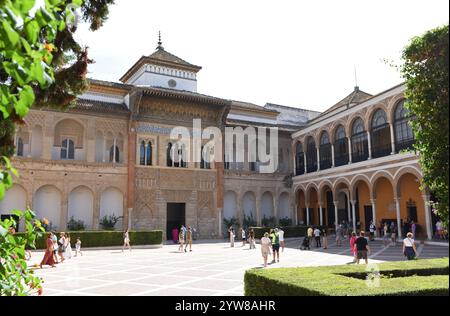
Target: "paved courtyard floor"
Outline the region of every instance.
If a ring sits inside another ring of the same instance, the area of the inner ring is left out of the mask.
[[[111,250],[83,250],[83,256],[78,256],[59,264],[55,268],[47,267],[35,270],[37,275],[43,277],[44,295],[55,296],[65,295],[74,296],[81,295],[94,296],[98,295],[143,296],[240,296],[244,294],[243,281],[245,270],[263,267],[259,244],[256,250],[250,250],[238,242],[235,248],[230,248],[228,243],[215,241],[195,241],[192,252],[182,253],[177,251],[178,245],[168,244],[160,248],[147,249],[136,248],[131,251]],[[279,263],[271,264],[269,268],[305,266],[315,266],[345,264],[352,261],[348,240],[344,240],[344,246],[338,247],[330,240],[328,250],[313,248],[309,251],[299,251],[300,239],[289,239]],[[395,246],[383,247],[381,241],[369,242],[372,249],[371,262],[403,260],[400,242]],[[429,258],[448,257],[449,247],[430,245],[419,245],[418,250],[420,258]],[[43,252],[33,252],[30,265],[37,263],[43,258]]]

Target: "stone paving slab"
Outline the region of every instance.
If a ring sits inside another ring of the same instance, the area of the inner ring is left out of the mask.
[[[219,241],[209,241],[205,242],[195,241],[192,252],[177,252],[178,245],[169,244],[157,249],[135,248],[131,251],[109,250],[97,250],[83,249],[83,255],[67,260],[53,268],[36,269],[36,274],[44,279],[44,295],[54,296],[63,295],[94,295],[169,296],[173,295],[182,296],[230,296],[243,295],[244,290],[243,281],[245,271],[252,268],[263,268],[260,247],[250,250],[239,243],[233,248],[229,247],[228,243]],[[287,246],[281,254],[280,263],[270,264],[268,268],[289,267],[320,266],[352,263],[353,259],[347,239],[340,248],[336,246],[333,238],[329,238],[328,249],[312,247],[309,251],[300,251],[299,246],[303,238],[287,239]],[[395,246],[384,247],[381,240],[368,243],[373,250],[369,261],[373,263],[388,261],[405,260],[400,243]],[[420,258],[448,257],[448,247],[428,245],[420,245]],[[43,256],[43,252],[34,252],[29,265],[37,264]]]

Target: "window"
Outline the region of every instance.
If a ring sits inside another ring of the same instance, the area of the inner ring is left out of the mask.
[[[334,148],[335,154],[335,167],[340,166],[348,164],[349,160],[348,147],[348,142],[345,134],[345,130],[343,126],[341,125],[336,129],[335,142]]]
[[[24,146],[23,141],[21,137],[20,137],[18,138],[17,139],[17,156],[19,156],[23,157],[24,155]]]
[[[172,167],[173,165],[172,157],[171,153],[172,149],[172,143],[168,143],[167,147],[166,156],[166,164],[168,167]]]
[[[296,166],[296,175],[300,175],[304,174],[305,170],[304,161],[304,153],[303,148],[301,142],[297,143],[296,148],[295,162]]]
[[[307,166],[307,173],[317,171],[317,152],[315,143],[314,138],[310,136],[307,141],[307,150],[306,154]]]
[[[62,142],[61,150],[60,154],[60,158],[63,159],[74,159],[74,155],[75,151],[74,146],[74,142],[70,139],[64,139]]]
[[[391,152],[391,148],[390,127],[387,121],[386,114],[382,109],[378,109],[375,113],[372,119],[372,135],[371,139],[372,147],[372,154],[373,158],[383,157],[389,155]]]
[[[140,146],[140,165],[145,165],[145,141],[141,141]]]
[[[150,166],[151,164],[152,166],[152,146],[151,142],[148,142],[147,146],[146,155],[146,165]]]
[[[331,167],[332,165],[332,161],[331,142],[330,144],[328,133],[324,132],[321,137],[320,140],[320,169],[327,169]]]
[[[119,161],[119,147],[114,145],[110,147],[109,160],[109,162],[113,162],[118,163]]]
[[[409,111],[404,107],[404,99],[397,104],[395,111],[394,120],[395,120],[394,124],[395,136],[395,147],[397,151],[399,151],[407,149],[411,149],[414,142],[414,135],[411,127],[409,124],[409,120],[411,119]]]
[[[355,162],[363,161],[368,159],[368,145],[367,134],[364,128],[364,124],[361,118],[357,118],[353,124],[352,129],[352,161]]]
[[[206,152],[203,145],[201,148],[201,159],[200,168],[203,169],[211,169],[211,166],[209,160],[210,155],[209,154],[207,151]],[[203,158],[206,157],[206,160]]]

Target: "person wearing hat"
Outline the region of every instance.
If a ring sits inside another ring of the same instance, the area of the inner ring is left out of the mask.
[[[407,257],[407,260],[414,260],[417,256],[417,252],[415,244],[413,237],[413,235],[410,231],[407,235],[407,236],[403,241],[403,248],[402,250],[405,257]]]

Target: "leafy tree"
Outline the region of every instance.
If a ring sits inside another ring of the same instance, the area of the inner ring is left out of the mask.
[[[279,221],[279,225],[284,227],[291,226],[292,224],[292,219],[288,217],[284,217],[286,218],[280,218]]]
[[[67,224],[67,229],[71,231],[84,231],[85,229],[85,225],[83,221],[81,220],[77,220],[73,217],[71,217]]]
[[[108,216],[106,215],[100,219],[100,224],[104,230],[114,230],[115,226],[120,219],[122,217],[118,217],[113,214]]]
[[[17,171],[12,167],[8,158],[14,154],[14,136],[16,125],[21,123],[31,107],[51,107],[64,110],[75,100],[76,96],[87,89],[86,72],[89,61],[86,48],[82,48],[73,38],[76,28],[76,9],[78,8],[83,20],[89,23],[91,31],[97,30],[108,16],[108,6],[115,0],[45,0],[43,4],[33,0],[0,0],[0,158],[0,200],[4,195],[6,190],[12,186],[14,176],[18,177]],[[27,230],[25,238],[16,236],[11,228],[15,225],[13,220],[0,221],[0,295],[27,295],[30,289],[39,288],[39,279],[34,277],[23,259],[26,246],[30,246],[36,238],[36,230],[30,221],[35,217],[30,210],[23,215],[18,212],[14,214],[25,218]],[[38,231],[43,229],[39,221],[35,221]]]
[[[449,201],[448,197],[449,181],[449,24],[429,31],[422,36],[413,38],[403,52],[402,56],[404,63],[401,67],[401,72],[406,84],[406,95],[407,101],[405,105],[410,111],[410,115],[416,117],[412,121],[412,127],[416,138],[415,148],[420,155],[420,163],[423,173],[423,183],[436,197],[439,203],[435,203],[434,207],[446,227],[448,227],[448,219]]]

